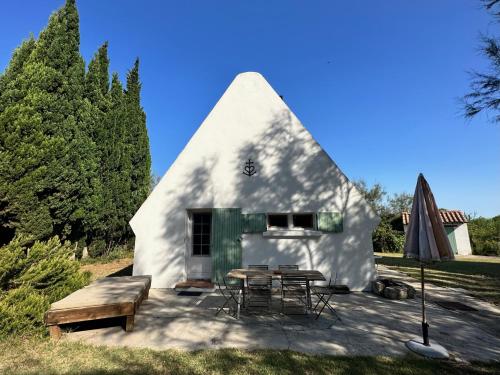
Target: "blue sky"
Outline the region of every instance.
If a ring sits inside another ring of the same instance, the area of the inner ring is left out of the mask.
[[[424,173],[432,188],[439,206],[489,216],[500,214],[500,126],[489,123],[484,116],[467,123],[461,116],[458,99],[469,88],[467,71],[483,69],[487,64],[478,51],[478,35],[499,28],[475,0],[421,1],[235,1],[127,1],[77,0],[81,24],[81,51],[87,62],[101,43],[108,40],[112,71],[118,71],[122,81],[137,55],[141,60],[141,77],[143,84],[143,103],[147,116],[154,172],[162,176],[235,76],[242,71],[259,71],[282,96],[306,127],[351,179],[363,178],[370,184],[380,181],[388,192],[413,192],[418,172]],[[4,70],[14,48],[31,32],[37,35],[46,24],[50,13],[62,5],[64,0],[26,0],[3,3],[0,27],[0,69]]]

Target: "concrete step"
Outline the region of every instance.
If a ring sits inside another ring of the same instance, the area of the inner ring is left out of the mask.
[[[215,291],[215,287],[211,280],[196,279],[190,280],[188,280],[177,283],[174,288],[176,292],[184,291],[197,292],[211,292]]]

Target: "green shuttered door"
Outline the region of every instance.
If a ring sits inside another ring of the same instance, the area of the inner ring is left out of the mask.
[[[318,230],[325,232],[330,232],[339,233],[343,231],[343,221],[341,213],[337,212],[317,212],[317,226]]]
[[[242,258],[241,240],[242,226],[242,220],[241,209],[237,208],[214,208],[212,211],[212,234],[211,249],[213,269],[212,271],[214,280],[220,283],[229,270],[236,268],[241,268]]]
[[[448,238],[454,254],[458,254],[456,240],[454,232],[455,227],[450,227],[446,226],[445,228]]]

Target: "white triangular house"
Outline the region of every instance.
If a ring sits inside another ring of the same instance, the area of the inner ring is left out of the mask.
[[[133,272],[137,275],[145,274],[152,275],[152,288],[172,288],[178,282],[190,279],[205,279],[218,280],[231,269],[244,267],[250,264],[266,264],[275,269],[281,264],[296,264],[302,269],[318,269],[328,278],[337,275],[337,283],[347,285],[352,290],[367,289],[375,276],[372,242],[372,233],[380,220],[359,192],[308,132],[280,97],[259,73],[247,72],[237,76],[153,191],[131,220],[130,224],[136,236]]]

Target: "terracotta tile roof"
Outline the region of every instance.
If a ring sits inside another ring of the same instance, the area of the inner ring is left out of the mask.
[[[440,210],[440,213],[443,224],[456,224],[467,223],[468,221],[465,216],[463,212],[459,210],[454,210],[446,211]],[[403,225],[408,225],[409,223],[410,217],[410,213],[406,212],[402,212],[402,217]]]

